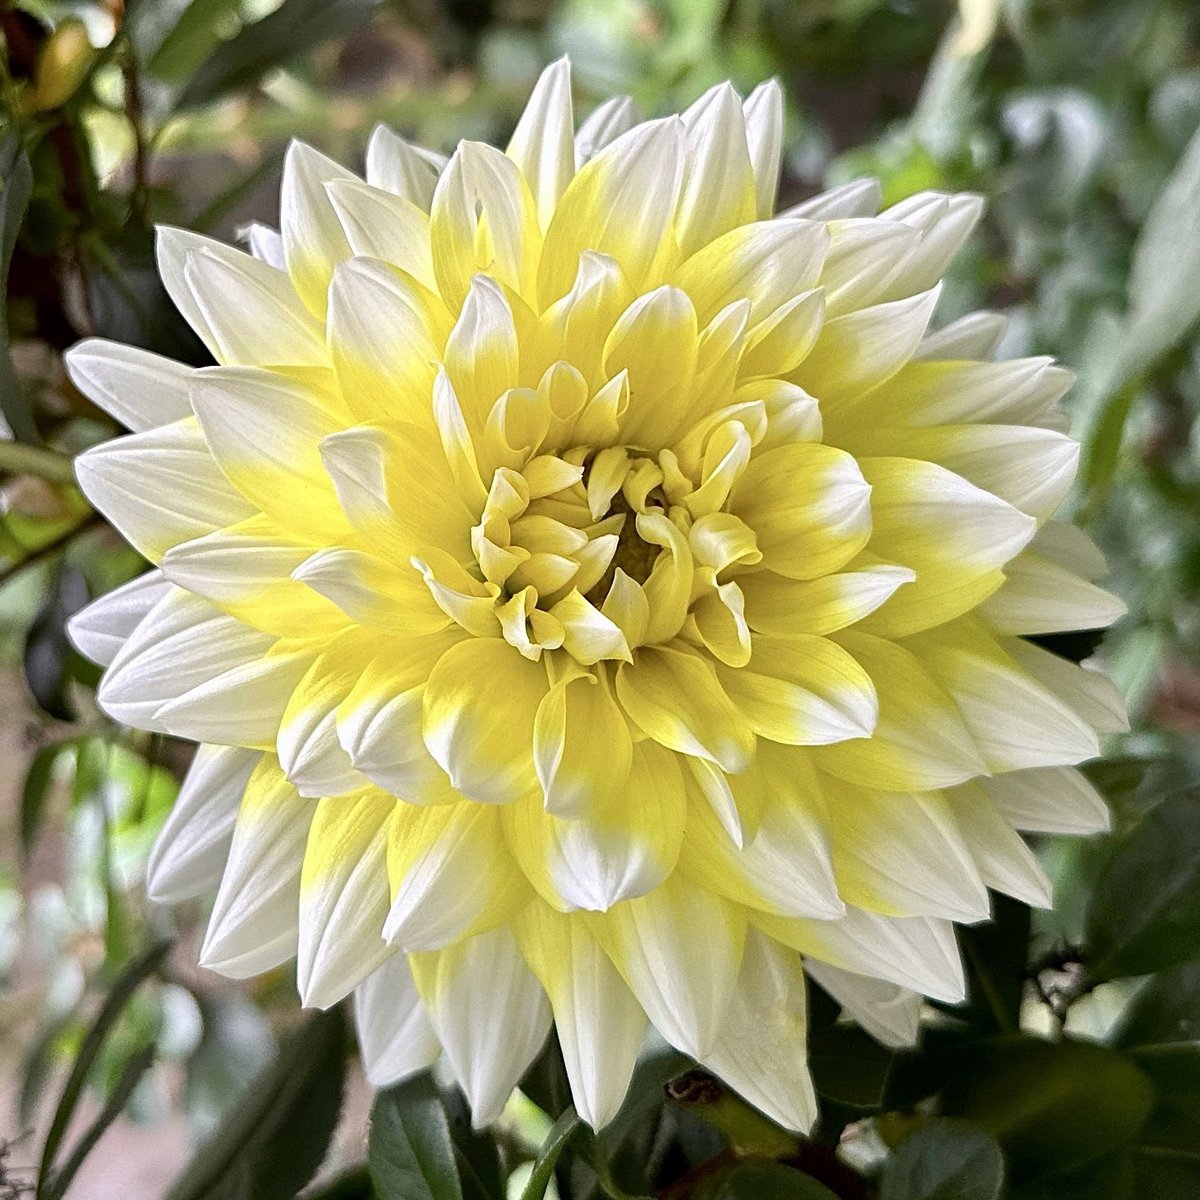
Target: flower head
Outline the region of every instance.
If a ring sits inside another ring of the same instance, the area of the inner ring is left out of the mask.
[[[1003,323],[980,313],[930,333],[941,273],[980,215],[977,197],[923,193],[878,214],[878,187],[856,182],[776,215],[782,99],[772,83],[743,100],[724,84],[677,117],[639,123],[628,101],[607,102],[575,132],[566,62],[544,73],[506,152],[464,141],[447,161],[377,130],[363,181],[301,143],[286,158],[280,233],[254,227],[249,254],[175,228],[159,232],[164,285],[220,365],[195,371],[131,348],[88,340],[68,360],[78,386],[136,432],[85,453],[77,470],[83,490],[157,569],[91,606],[72,625],[77,644],[107,667],[99,700],[115,719],[202,743],[151,864],[150,893],[170,902],[219,885],[202,961],[238,978],[296,957],[303,1003],[325,1007],[353,992],[368,1076],[388,1083],[445,1053],[482,1123],[494,1117],[555,1023],[579,1112],[599,1127],[620,1105],[647,1022],[789,1128],[807,1128],[815,1109],[804,1060],[806,971],[881,1039],[911,1039],[922,993],[953,1002],[964,989],[951,922],[986,918],[989,887],[1044,904],[1049,885],[1016,829],[1088,831],[1104,825],[1104,806],[1074,769],[1123,718],[1109,682],[1040,648],[1025,636],[1109,624],[1120,606],[1091,582],[1104,568],[1086,537],[1051,517],[1071,483],[1077,452],[1055,407],[1070,378],[1046,359],[989,362]]]

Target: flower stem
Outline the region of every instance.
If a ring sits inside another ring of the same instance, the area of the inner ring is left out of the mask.
[[[70,483],[74,481],[73,460],[68,456],[53,450],[12,441],[0,441],[0,471],[30,474],[55,483]]]

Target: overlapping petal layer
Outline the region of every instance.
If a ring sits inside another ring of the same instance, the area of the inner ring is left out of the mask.
[[[931,333],[939,276],[980,215],[977,197],[922,194],[881,213],[873,184],[853,184],[774,216],[782,118],[778,88],[714,88],[683,115],[639,124],[628,101],[609,102],[574,132],[569,69],[563,61],[546,70],[506,152],[464,141],[447,162],[378,130],[361,180],[299,143],[287,155],[280,235],[257,227],[249,254],[175,229],[159,233],[163,282],[219,365],[197,370],[93,339],[68,357],[77,385],[134,431],[81,457],[78,478],[89,497],[158,569],[91,606],[72,626],[79,647],[108,667],[99,699],[118,720],[204,743],[151,863],[151,894],[172,901],[219,887],[203,960],[239,977],[296,956],[303,1002],[328,1006],[353,991],[367,1075],[382,1084],[424,1067],[442,1047],[482,1123],[494,1117],[555,1023],[579,1111],[597,1128],[619,1107],[647,1022],[788,1127],[806,1128],[816,1111],[803,1062],[805,970],[880,1039],[913,1037],[922,993],[953,1001],[964,987],[949,922],[985,919],[988,887],[1045,904],[1047,880],[1016,831],[1100,829],[1105,808],[1074,768],[1123,720],[1119,696],[1099,673],[1049,656],[1026,636],[1109,624],[1121,606],[1093,583],[1104,567],[1085,536],[1052,518],[1072,479],[1076,454],[1054,406],[1069,381],[1044,359],[990,362],[998,323],[983,313]]]

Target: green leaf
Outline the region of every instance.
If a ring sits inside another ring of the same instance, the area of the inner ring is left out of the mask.
[[[456,1089],[443,1095],[452,1142],[464,1200],[502,1200],[506,1193],[502,1163],[496,1141],[490,1130],[478,1131],[472,1127],[469,1108],[461,1092]]]
[[[956,1073],[942,1093],[942,1112],[974,1121],[998,1140],[1006,1153],[1014,1185],[1076,1169],[1137,1138],[1155,1101],[1149,1080],[1127,1056],[1103,1046],[1081,1042],[1050,1043],[1023,1036],[993,1039],[960,1049]]]
[[[809,1065],[815,1088],[823,1097],[860,1109],[878,1108],[882,1104],[895,1057],[894,1052],[884,1047],[856,1026],[838,1024],[811,1034],[809,1044]]]
[[[324,1157],[339,1119],[344,1079],[346,1044],[345,1023],[339,1010],[314,1014],[285,1041],[273,1064],[262,1073],[211,1138],[200,1149],[167,1194],[167,1200],[290,1200],[312,1177]]]
[[[32,852],[43,821],[53,782],[55,765],[65,746],[64,742],[40,748],[32,759],[23,784],[20,814],[20,833],[23,858],[27,861]]]
[[[1200,130],[1197,130],[1148,214],[1134,247],[1128,286],[1131,313],[1123,353],[1127,378],[1139,373],[1184,339],[1200,317],[1200,290],[1195,286],[1200,273]]]
[[[222,21],[236,14],[239,7],[239,0],[137,0],[126,5],[125,31],[129,36],[144,70],[159,79],[182,85],[220,42]]]
[[[1030,932],[1030,911],[1027,906],[1008,897],[994,896],[993,901],[993,920],[976,926],[964,927],[958,931],[968,978],[968,997],[965,1004],[946,1008],[955,1016],[999,1033],[1015,1033],[1019,1028]]]
[[[446,1113],[438,1092],[428,1075],[422,1075],[379,1093],[371,1113],[368,1156],[370,1172],[379,1200],[463,1200]]]
[[[63,1138],[83,1092],[89,1072],[96,1061],[107,1037],[141,983],[160,969],[172,945],[170,941],[159,941],[127,966],[114,982],[80,1047],[63,1088],[44,1142],[40,1163],[37,1200],[53,1194],[47,1190],[53,1178],[54,1163]]]
[[[98,1115],[80,1137],[62,1166],[55,1169],[51,1182],[44,1190],[48,1200],[56,1200],[64,1194],[86,1158],[109,1127],[124,1109],[135,1088],[152,1064],[157,1053],[157,1044],[152,1042],[133,1054],[124,1065],[116,1083]]]
[[[339,1173],[332,1178],[318,1186],[306,1190],[302,1193],[301,1200],[379,1200],[379,1196],[372,1185],[372,1180],[368,1167],[364,1164],[360,1164]]]
[[[764,1161],[747,1161],[734,1167],[724,1178],[716,1200],[837,1200],[835,1194],[812,1177],[780,1163]]]
[[[1096,1160],[1081,1169],[1055,1175],[1051,1178],[1033,1181],[1009,1193],[1009,1200],[1134,1200],[1135,1152],[1124,1146],[1119,1150]],[[1167,1190],[1161,1196],[1161,1200],[1173,1200],[1182,1193]]]
[[[1116,1043],[1127,1048],[1185,1043],[1200,1045],[1200,961],[1159,973],[1139,993],[1127,1012]]]
[[[80,570],[73,566],[60,566],[54,574],[50,588],[26,635],[23,659],[25,675],[30,691],[41,708],[52,717],[64,721],[73,721],[75,716],[67,694],[75,651],[67,638],[65,626],[68,618],[83,607],[90,600],[86,582]]]
[[[567,1144],[583,1125],[573,1107],[569,1107],[558,1118],[538,1152],[530,1177],[521,1195],[521,1200],[543,1200],[549,1185],[554,1176],[556,1165]]]
[[[998,1200],[1004,1179],[1004,1160],[998,1144],[991,1135],[964,1122],[941,1119],[927,1122],[902,1141],[886,1165],[881,1182],[880,1200]]]
[[[1091,978],[1097,981],[1146,973],[1200,958],[1200,797],[1175,795],[1159,804],[1120,842],[1102,870],[1093,892],[1087,919],[1088,965]]]
[[[1123,432],[1135,398],[1137,380],[1183,342],[1200,317],[1200,291],[1194,284],[1200,273],[1200,134],[1197,130],[1147,216],[1134,247],[1128,285],[1129,315],[1120,339],[1121,350],[1097,390],[1103,398],[1093,411],[1081,461],[1080,480],[1093,511],[1115,473]]]
[[[196,72],[184,90],[179,102],[182,108],[205,104],[230,92],[253,87],[267,71],[283,66],[330,38],[345,36],[367,20],[379,5],[379,0],[285,0],[277,9],[261,20],[245,26],[235,37],[218,47]]]
[[[32,192],[32,171],[15,124],[9,122],[0,141],[0,339],[0,409],[17,440],[32,444],[39,441],[28,400],[19,385],[8,344],[7,312],[8,274],[18,234]]]

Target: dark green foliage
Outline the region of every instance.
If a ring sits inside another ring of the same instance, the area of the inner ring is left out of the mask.
[[[324,1157],[341,1111],[346,1039],[345,1021],[339,1010],[312,1015],[285,1040],[274,1062],[250,1085],[244,1096],[180,1176],[168,1194],[168,1200],[289,1200],[310,1180]]]

